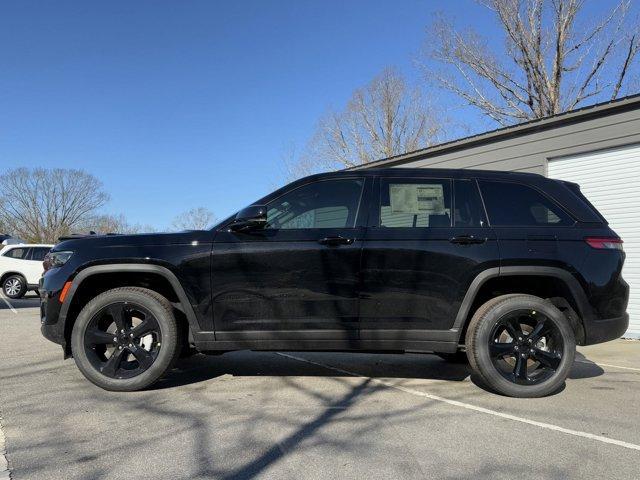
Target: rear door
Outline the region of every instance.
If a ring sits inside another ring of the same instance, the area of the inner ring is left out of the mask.
[[[369,228],[364,242],[362,275],[363,281],[361,304],[361,340],[382,341],[389,347],[400,347],[408,341],[433,340],[451,341],[455,336],[451,329],[463,298],[471,282],[481,270],[499,265],[499,256],[496,238],[487,223],[475,180],[427,177],[419,178],[377,178]]]

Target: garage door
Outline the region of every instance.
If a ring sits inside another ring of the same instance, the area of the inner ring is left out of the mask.
[[[551,160],[548,165],[548,177],[571,181],[579,184],[583,193],[605,217],[611,226],[624,240],[624,246],[627,256],[623,272],[623,276],[630,286],[630,300],[628,310],[630,317],[630,326],[626,336],[640,339],[640,146],[635,146]]]

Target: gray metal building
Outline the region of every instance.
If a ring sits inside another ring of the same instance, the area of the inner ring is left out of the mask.
[[[614,230],[623,238],[627,258],[623,275],[631,287],[629,308],[630,326],[626,336],[640,339],[640,94],[554,116],[461,139],[370,163],[360,168],[381,167],[468,168],[530,172],[579,183],[583,192],[607,219]]]

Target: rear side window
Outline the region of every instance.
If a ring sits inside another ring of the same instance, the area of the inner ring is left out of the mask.
[[[30,249],[24,248],[13,248],[5,253],[4,256],[11,258],[18,259],[24,259],[27,257],[28,251]]]
[[[479,181],[480,186],[490,222],[492,226],[561,226],[572,225],[574,221],[561,207],[538,191],[528,186],[516,183],[487,181]]]
[[[481,200],[475,180],[455,180],[454,185],[455,193],[454,226],[459,227],[480,227],[484,226],[486,221]]]
[[[381,179],[380,218],[380,226],[390,228],[451,227],[451,181],[436,179]]]
[[[39,248],[34,248],[32,249],[31,260],[36,261],[43,261],[46,255],[50,249],[41,247]]]

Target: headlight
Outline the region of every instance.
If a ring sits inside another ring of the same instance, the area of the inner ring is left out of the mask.
[[[53,268],[61,267],[63,265],[68,261],[71,256],[73,252],[69,251],[51,251],[45,255],[43,263],[44,270],[45,272]]]

